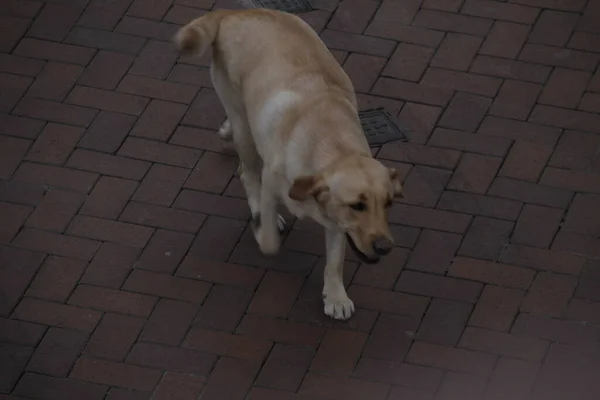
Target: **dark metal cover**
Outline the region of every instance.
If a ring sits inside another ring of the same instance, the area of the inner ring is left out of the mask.
[[[254,8],[268,8],[291,13],[295,13],[312,11],[313,9],[308,0],[250,0],[253,4]]]
[[[406,141],[406,137],[399,126],[397,121],[383,108],[377,108],[364,110],[358,112],[362,127],[368,142],[370,146],[374,147],[393,141]]]

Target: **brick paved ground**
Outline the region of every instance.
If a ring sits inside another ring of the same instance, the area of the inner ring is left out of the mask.
[[[588,400],[600,398],[600,20],[599,0],[343,0],[313,0],[316,10],[304,16],[330,46],[355,83],[362,107],[384,106],[412,129],[409,142],[384,145],[377,154],[403,171],[406,198],[390,212],[398,247],[381,265],[360,265],[352,255],[347,260],[347,284],[359,310],[351,322],[334,323],[323,316],[320,295],[323,250],[322,233],[309,223],[296,222],[287,234],[282,253],[275,259],[261,258],[247,229],[248,212],[235,171],[237,159],[221,144],[214,131],[224,118],[208,77],[206,60],[179,59],[169,41],[178,26],[214,7],[232,7],[232,1],[188,0],[2,0],[0,24],[0,388],[0,399],[83,400],[243,400],[337,399],[342,400]]]

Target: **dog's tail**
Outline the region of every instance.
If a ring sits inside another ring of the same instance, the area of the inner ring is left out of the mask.
[[[208,13],[200,17],[193,20],[186,25],[179,29],[175,36],[174,40],[179,50],[182,54],[189,55],[202,56],[215,40],[217,35],[220,23],[223,18],[231,12],[228,10],[217,10]]]

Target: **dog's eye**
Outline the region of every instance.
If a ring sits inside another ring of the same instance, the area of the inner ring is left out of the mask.
[[[349,205],[351,209],[358,211],[362,211],[366,210],[367,207],[365,203],[363,202],[357,202],[359,203],[354,203]]]

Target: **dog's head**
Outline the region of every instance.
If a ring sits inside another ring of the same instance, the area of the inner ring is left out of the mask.
[[[369,263],[377,262],[381,256],[389,253],[394,245],[388,224],[388,209],[392,206],[394,197],[401,197],[402,189],[397,171],[387,167],[371,157],[361,156],[353,156],[342,160],[316,175],[297,178],[289,191],[289,198],[300,202],[315,199],[324,218],[334,223],[346,232],[350,245],[362,261]]]

